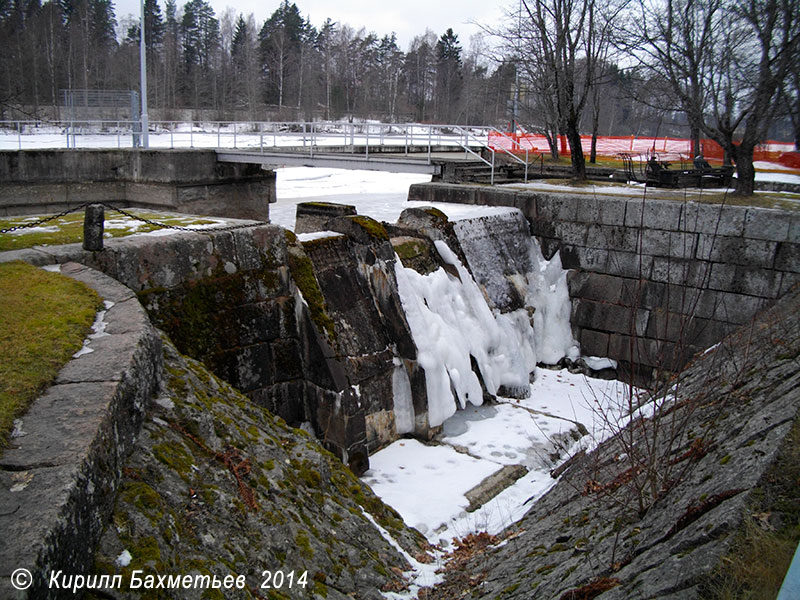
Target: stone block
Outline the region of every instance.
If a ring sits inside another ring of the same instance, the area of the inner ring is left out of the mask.
[[[561,240],[564,244],[578,246],[586,246],[586,235],[587,229],[584,224],[571,222],[562,221],[555,224],[555,237]]]
[[[557,238],[556,229],[556,222],[550,219],[538,218],[538,217],[530,221],[531,233],[533,236],[541,238]]]
[[[570,282],[570,297],[612,303],[617,304],[621,297],[623,283],[623,279],[602,274],[583,272],[577,277],[573,278]]]
[[[649,229],[643,229],[642,233],[641,252],[646,255],[664,257],[671,256],[670,249],[670,232],[665,230]]]
[[[711,263],[704,261],[690,260],[675,258],[675,259],[655,257],[653,260],[651,276],[651,280],[661,283],[665,283],[695,287],[704,287],[710,275]]]
[[[650,309],[663,306],[667,285],[643,279],[618,278],[622,283],[622,287],[620,301],[621,304],[643,309]]]
[[[609,345],[609,353],[608,357],[620,361],[640,367],[671,370],[666,366],[674,364],[671,359],[674,352],[674,345],[669,342],[641,337],[633,337],[625,335],[618,335],[611,338]]]
[[[620,198],[598,198],[599,206],[599,214],[596,222],[607,225],[622,226],[625,222],[625,218],[626,208],[629,200]]]
[[[792,288],[800,283],[800,274],[787,272],[782,274],[782,278],[779,293],[779,297],[780,297],[789,292]]]
[[[631,252],[638,252],[640,236],[640,230],[635,228],[629,228],[621,226],[599,225],[588,225],[585,245],[588,247]]]
[[[643,226],[643,212],[644,214],[643,200],[639,199],[628,199],[626,202],[626,206],[624,224],[625,227],[639,228]]]
[[[790,228],[791,224],[791,215],[785,211],[774,210],[759,208],[748,208],[746,214],[744,224],[744,237],[751,238],[776,241],[785,241],[789,239]]]
[[[705,248],[699,258],[716,262],[759,267],[772,268],[774,264],[777,247],[777,242],[772,241],[726,237],[718,237],[713,243],[706,255]]]
[[[609,354],[609,345],[610,337],[608,333],[603,332],[592,329],[584,328],[580,330],[577,338],[579,342],[582,354],[585,355],[600,357],[607,357]]]
[[[545,258],[550,259],[558,252],[564,269],[577,269],[581,267],[580,263],[579,252],[582,247],[563,244],[556,240],[549,240],[550,244],[542,244],[542,251]]]
[[[613,333],[643,335],[646,330],[650,311],[628,307],[622,305],[586,300],[580,300],[573,303],[573,326],[593,329]]]
[[[704,290],[701,295],[695,311],[696,316],[703,318],[717,320],[740,325],[749,322],[766,304],[766,300],[757,297],[709,290]]]
[[[789,234],[788,241],[794,243],[800,243],[800,215],[795,213],[791,217],[791,221]]]
[[[683,284],[667,284],[665,290],[663,306],[669,310],[675,312],[688,315],[693,314],[699,316],[698,305],[704,297],[709,295],[713,296],[717,293],[715,292]]]
[[[797,243],[785,241],[778,244],[775,258],[774,269],[795,273],[800,273],[800,242]]]
[[[754,268],[738,265],[727,265],[720,263],[714,263],[709,284],[711,289],[772,299],[778,297],[782,279],[780,271],[758,268]]]
[[[686,231],[702,233],[713,236],[741,236],[744,231],[744,223],[747,210],[745,207],[732,206],[719,204],[707,204],[690,202],[685,204],[684,213],[684,222],[682,229]]]
[[[612,250],[609,252],[606,272],[611,275],[632,278],[649,278],[653,264],[653,257],[630,252],[624,252]]]
[[[577,221],[577,211],[578,205],[577,198],[572,196],[551,194],[537,194],[537,216],[540,218],[550,219],[558,221],[566,221],[573,222]]]
[[[349,205],[326,202],[304,202],[298,204],[296,208],[295,234],[307,233],[326,230],[329,221],[335,218],[357,214],[355,206]]]
[[[577,201],[577,220],[583,223],[595,224],[599,222],[601,212],[600,207],[601,199],[596,197],[586,197],[580,196]]]
[[[516,202],[517,192],[513,190],[499,189],[492,187],[487,187],[481,186],[473,188],[473,197],[472,201],[467,203],[472,203],[484,206],[516,206]],[[455,197],[452,191],[450,195],[453,202],[462,202],[460,192]]]
[[[583,247],[579,247],[575,249],[579,267],[584,270],[598,272],[602,273],[606,271],[608,260],[608,251],[600,248]]]
[[[667,200],[658,200],[648,199],[644,204],[644,211],[641,216],[641,220],[643,228],[669,231],[680,231],[683,218],[683,203]]]

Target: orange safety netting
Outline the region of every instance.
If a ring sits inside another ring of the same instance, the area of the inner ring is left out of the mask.
[[[640,154],[645,155],[652,152],[679,154],[688,158],[692,157],[691,141],[686,139],[662,137],[658,138],[629,136],[597,136],[597,154],[601,156],[615,156],[621,153]],[[489,132],[488,146],[496,150],[504,150],[517,154],[547,153],[550,149],[546,138],[543,134],[522,133],[524,134],[493,132]],[[754,161],[779,162],[781,155],[794,152],[794,144],[785,142],[769,141],[759,145],[754,152]],[[709,139],[701,139],[702,155],[707,159],[722,160],[724,154],[720,145]],[[559,139],[559,152],[567,157],[570,153],[566,138],[563,134]],[[587,155],[591,146],[591,136],[583,135],[581,139],[584,151]]]

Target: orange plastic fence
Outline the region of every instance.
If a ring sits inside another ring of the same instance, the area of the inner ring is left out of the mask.
[[[646,154],[653,151],[664,153],[679,154],[691,158],[691,140],[665,137],[661,138],[626,136],[598,136],[597,141],[597,154],[603,156],[614,156],[623,152],[634,154]],[[495,150],[502,149],[515,153],[549,153],[549,146],[545,135],[528,133],[521,134],[511,133],[490,132],[488,143]],[[754,153],[754,160],[761,161],[778,162],[781,154],[794,152],[794,144],[784,142],[768,141],[757,147]],[[723,160],[723,151],[720,145],[709,139],[702,139],[701,143],[703,156],[708,159]],[[562,135],[559,139],[560,153],[564,155],[570,155],[566,137]],[[581,136],[584,153],[588,154],[591,144],[591,136]]]

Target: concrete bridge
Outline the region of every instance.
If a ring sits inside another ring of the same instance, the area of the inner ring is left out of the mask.
[[[323,152],[288,150],[264,152],[240,150],[216,150],[217,160],[222,163],[247,164],[258,164],[267,170],[283,166],[299,166],[359,170],[371,170],[401,173],[429,174],[440,177],[443,169],[443,161],[452,160],[452,155],[464,153],[458,148],[437,148],[435,158],[433,152],[403,153],[401,149],[390,147],[381,147],[377,152],[375,148],[363,147],[355,149],[340,147],[333,149],[326,147]]]

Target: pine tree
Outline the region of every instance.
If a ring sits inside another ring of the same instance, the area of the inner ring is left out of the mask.
[[[291,72],[299,67],[301,48],[305,23],[296,4],[283,0],[277,9],[264,24],[259,34],[262,68],[265,75],[265,100],[282,108],[288,96],[287,92]]]
[[[437,69],[436,88],[436,102],[437,116],[440,121],[448,123],[455,121],[460,113],[459,107],[463,76],[461,55],[462,51],[457,35],[453,32],[452,28],[448,28],[446,32],[440,38],[436,46]]]

